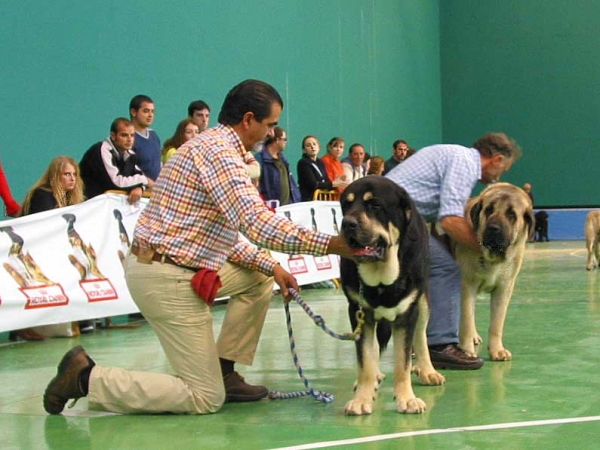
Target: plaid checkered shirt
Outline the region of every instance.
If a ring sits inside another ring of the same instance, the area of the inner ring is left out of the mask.
[[[152,248],[158,253],[167,255],[179,265],[218,271],[227,260],[271,276],[277,262],[266,252],[240,239],[238,232],[243,233],[250,241],[279,252],[298,254],[324,255],[330,239],[329,235],[302,228],[269,211],[251,182],[244,161],[246,151],[237,133],[229,126],[220,125],[203,132],[195,138],[185,143],[163,167],[151,193],[149,204],[142,212],[134,230],[134,244],[141,248]]]

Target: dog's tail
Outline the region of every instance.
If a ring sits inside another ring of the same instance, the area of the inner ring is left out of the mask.
[[[377,338],[379,345],[380,353],[385,350],[389,342],[392,335],[392,322],[385,320],[380,320],[377,325],[377,331],[376,329]]]

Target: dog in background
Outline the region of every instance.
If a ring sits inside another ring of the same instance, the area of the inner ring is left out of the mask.
[[[356,345],[358,364],[358,379],[356,383],[354,398],[345,405],[345,413],[349,415],[371,414],[378,385],[384,377],[379,370],[380,351],[384,351],[392,335],[395,350],[394,392],[397,411],[401,413],[423,413],[427,405],[413,393],[411,378],[411,355],[413,346],[417,357],[415,371],[423,385],[442,385],[446,379],[432,367],[427,345],[426,330],[429,314],[427,299],[429,267],[428,233],[425,223],[405,190],[386,178],[374,175],[362,178],[350,184],[344,191],[341,198],[342,220],[341,235],[354,252],[353,260],[342,258],[340,266],[342,287],[349,302],[348,312],[353,329],[357,326],[356,312],[360,310],[364,311],[364,322],[361,336]]]
[[[503,346],[503,331],[507,310],[513,291],[517,276],[520,271],[527,241],[534,233],[534,218],[531,200],[521,188],[508,183],[495,183],[486,188],[480,195],[471,199],[466,206],[465,217],[473,229],[482,247],[483,255],[478,254],[468,247],[458,244],[456,248],[456,258],[461,267],[462,277],[462,301],[459,334],[459,345],[466,353],[476,356],[475,347],[483,341],[477,332],[475,324],[475,302],[479,292],[489,292],[491,296],[491,318],[488,339],[488,351],[492,361],[506,361],[512,358],[511,352]]]
[[[542,210],[535,213],[535,241],[540,242],[549,241],[548,234],[548,219],[549,217],[547,211]]]
[[[586,246],[588,254],[587,259],[586,270],[591,270],[595,268],[600,261],[600,250],[599,246],[600,232],[600,211],[591,211],[587,214],[584,229],[586,242]]]

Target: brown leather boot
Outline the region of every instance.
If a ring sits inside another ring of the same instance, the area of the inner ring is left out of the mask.
[[[88,376],[91,369],[95,364],[85,351],[81,346],[76,346],[64,355],[58,366],[57,374],[49,383],[45,391],[43,399],[44,409],[51,414],[60,414],[63,410],[66,404],[69,399],[74,399],[72,406],[75,404],[76,400],[88,394],[87,383],[82,383],[81,374],[86,370]]]
[[[268,394],[268,389],[264,386],[258,386],[250,385],[245,382],[243,377],[239,375],[235,370],[224,377],[224,383],[226,394],[226,402],[245,402],[256,401],[266,397]]]

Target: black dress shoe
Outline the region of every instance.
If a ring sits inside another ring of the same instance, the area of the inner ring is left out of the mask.
[[[445,344],[442,345],[429,346],[430,357],[434,368],[439,369],[468,370],[475,370],[481,368],[484,363],[482,358],[470,356],[460,349],[457,344]]]

